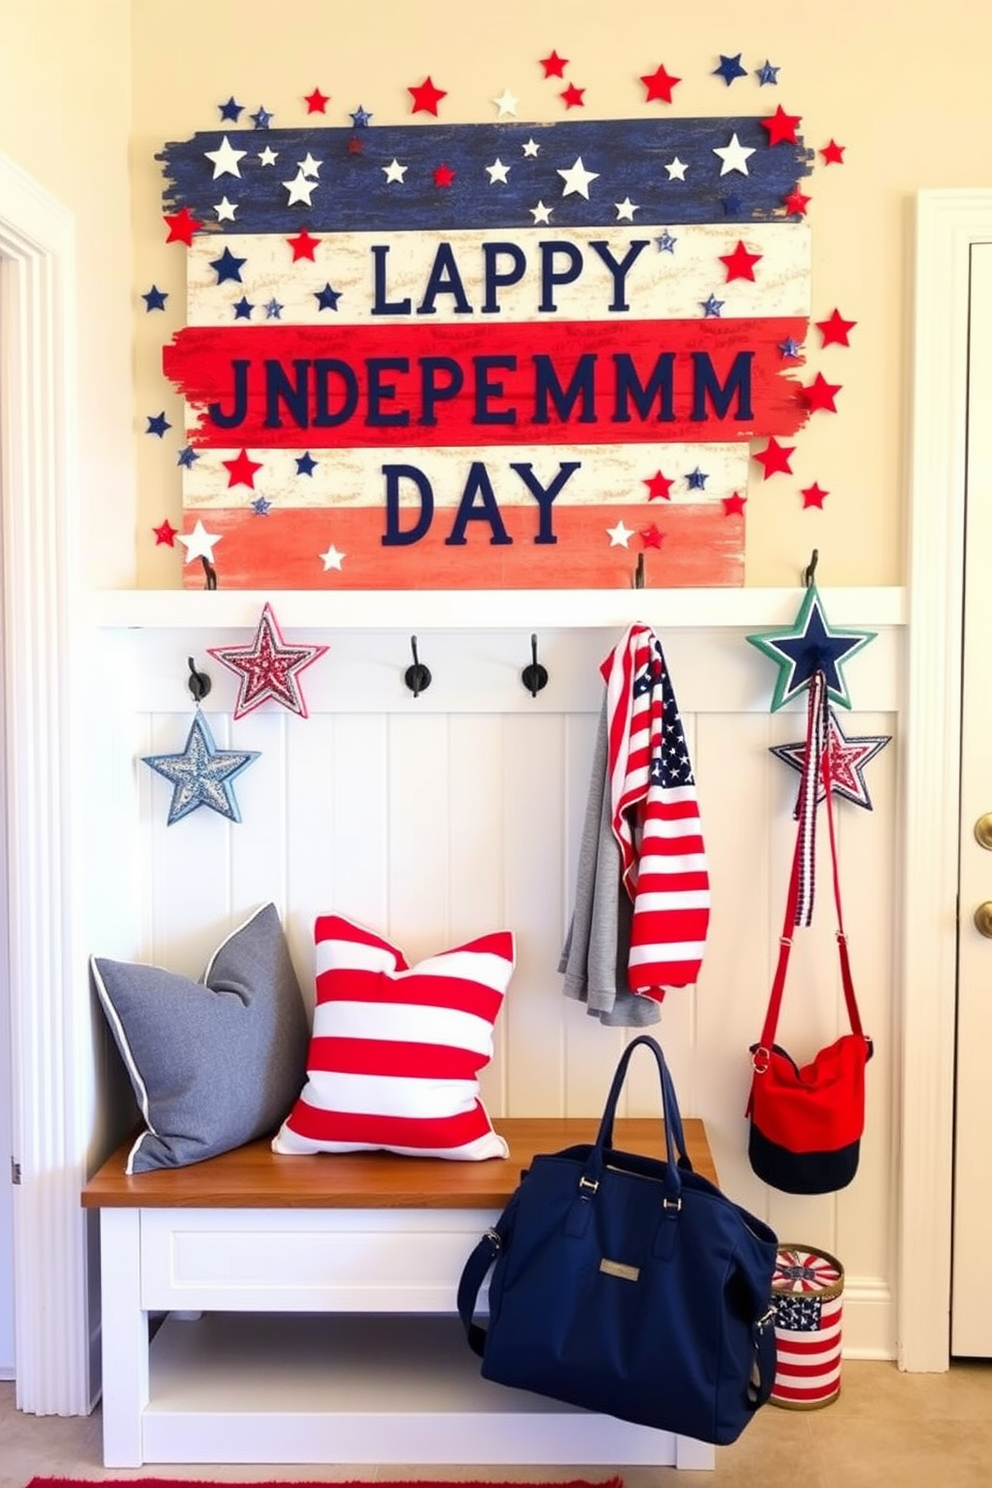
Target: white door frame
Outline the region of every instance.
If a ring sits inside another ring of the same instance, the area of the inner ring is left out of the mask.
[[[0,154],[0,274],[2,278],[0,476],[3,542],[2,642],[4,671],[13,1143],[21,1178],[13,1193],[17,1405],[35,1413],[83,1414],[91,1407],[85,1230],[79,1199],[93,1123],[90,1007],[85,958],[76,927],[79,886],[74,819],[83,798],[73,779],[77,756],[73,688],[84,685],[72,653],[80,635],[76,598],[80,575],[77,529],[75,234],[73,216],[10,160]]]
[[[903,863],[901,993],[897,1013],[901,1043],[901,1143],[898,1206],[898,1359],[902,1368],[937,1371],[948,1368],[954,1087],[962,633],[970,257],[973,243],[992,241],[992,190],[920,191],[916,217],[915,331],[908,553],[909,634],[903,791]]]

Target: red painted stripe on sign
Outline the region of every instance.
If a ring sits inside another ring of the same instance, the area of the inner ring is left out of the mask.
[[[445,325],[186,327],[163,350],[163,369],[198,417],[187,437],[200,446],[346,448],[404,444],[484,446],[735,440],[794,434],[809,417],[794,370],[781,356],[780,342],[805,340],[807,321],[796,317],[651,321],[618,317],[614,320]]]

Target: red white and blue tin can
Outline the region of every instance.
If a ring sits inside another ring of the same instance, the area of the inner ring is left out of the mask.
[[[798,1245],[780,1246],[772,1286],[772,1301],[776,1314],[775,1328],[777,1352],[775,1381],[770,1399],[776,1405],[794,1409],[814,1409],[829,1404],[840,1394],[844,1271],[839,1261],[825,1252]]]

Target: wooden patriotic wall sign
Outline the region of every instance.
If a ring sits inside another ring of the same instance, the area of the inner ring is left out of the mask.
[[[628,588],[640,556],[645,583],[656,586],[742,584],[746,501],[751,459],[769,476],[790,469],[788,440],[817,408],[834,408],[828,384],[799,382],[810,318],[810,236],[801,186],[814,156],[781,106],[764,114],[519,123],[505,94],[494,123],[377,126],[360,106],[348,127],[275,127],[264,108],[251,115],[233,99],[221,106],[221,127],[163,147],[168,240],[187,245],[187,323],[163,350],[164,372],[184,398],[188,428],[179,457],[183,487],[184,582],[202,588],[204,558],[223,587],[371,589]],[[428,81],[410,90],[416,109],[435,114],[443,92]],[[306,104],[322,112],[329,100],[316,89]]]

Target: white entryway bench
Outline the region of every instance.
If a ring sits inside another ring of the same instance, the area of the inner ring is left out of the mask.
[[[533,1156],[595,1139],[597,1119],[517,1118],[494,1122],[511,1147],[509,1159],[469,1163],[371,1153],[298,1157],[275,1156],[265,1140],[189,1167],[126,1176],[124,1146],[105,1163],[83,1190],[82,1204],[100,1210],[104,1465],[134,1468],[146,1463],[650,1464],[712,1469],[715,1449],[698,1441],[600,1416],[483,1380],[455,1312],[455,1293],[464,1262],[480,1235],[501,1211]],[[663,1132],[656,1119],[618,1120],[614,1140],[618,1148],[663,1155]],[[702,1121],[684,1122],[689,1155],[697,1172],[717,1181]]]

